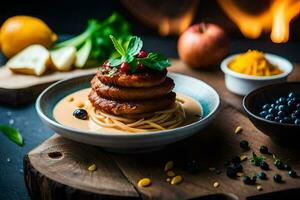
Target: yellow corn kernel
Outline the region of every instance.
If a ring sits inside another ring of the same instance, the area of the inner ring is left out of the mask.
[[[167,171],[171,170],[174,166],[174,162],[173,161],[169,161],[165,164],[164,171]]]
[[[176,176],[171,179],[171,184],[174,185],[180,184],[183,180],[183,177],[179,175]]]
[[[141,187],[147,187],[151,185],[151,183],[152,183],[150,178],[144,178],[140,180],[139,179],[138,186]]]

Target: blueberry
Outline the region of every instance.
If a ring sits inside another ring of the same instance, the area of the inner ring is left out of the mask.
[[[294,124],[299,125],[300,125],[300,119],[296,119],[294,122]]]
[[[276,109],[274,108],[270,108],[268,111],[269,114],[275,114],[276,113]]]
[[[268,116],[268,112],[264,110],[265,111],[261,111],[260,114],[260,116],[264,118],[267,114]]]
[[[296,106],[296,102],[295,99],[292,99],[288,101],[288,105],[291,109],[292,108]]]
[[[249,149],[249,145],[248,141],[244,140],[243,140],[241,141],[240,142],[240,146],[241,148],[246,150]]]
[[[282,117],[277,116],[273,119],[277,122],[279,122],[281,118]]]
[[[232,167],[227,167],[226,173],[228,177],[233,178],[236,176],[237,171]]]
[[[231,163],[240,163],[240,161],[241,161],[239,156],[234,156],[231,161],[233,162]]]
[[[278,106],[279,111],[285,111],[283,112],[287,111],[287,107],[285,105],[282,105]]]
[[[224,166],[226,166],[226,167],[230,165],[230,160],[229,162],[228,160],[224,162]]]
[[[277,104],[275,107],[275,110],[278,110],[279,106]]]
[[[268,147],[264,146],[261,146],[259,150],[261,152],[259,153],[265,154],[269,154]]]
[[[186,164],[185,168],[188,172],[192,174],[196,174],[200,169],[200,164],[195,160],[190,160],[192,161],[188,161]]]
[[[298,117],[294,114],[296,113],[293,113],[290,115],[292,120],[296,120]]]
[[[296,106],[296,109],[300,109],[300,104],[299,102]]]
[[[296,116],[300,116],[300,109],[298,109],[294,111],[294,113]]]
[[[285,123],[287,122],[283,119],[281,119],[280,118],[279,123]]]
[[[286,115],[286,113],[284,111],[280,111],[276,114],[281,117],[287,116]]]
[[[243,176],[243,180],[244,184],[250,185],[254,185],[256,182],[256,176],[255,176],[251,178],[248,176]]]
[[[82,109],[77,109],[73,112],[73,116],[79,119],[84,120],[88,119],[88,114],[86,110]]]
[[[273,114],[269,114],[264,118],[267,120],[273,121],[274,119],[274,115]]]
[[[280,97],[278,100],[279,103],[282,104],[286,103],[286,99],[284,97]]]
[[[269,165],[264,161],[263,160],[260,164],[260,168],[264,170],[269,170]]]
[[[274,165],[279,169],[284,169],[284,163],[283,162],[279,160],[275,160]]]
[[[244,184],[250,185],[252,182],[250,177],[248,176],[243,176],[243,180]]]
[[[286,123],[290,123],[291,122],[291,118],[289,117],[285,117],[283,118]]]
[[[242,172],[243,171],[243,167],[242,166],[240,163],[234,163],[233,168],[234,168],[236,172]]]
[[[276,183],[278,183],[282,182],[282,177],[278,174],[276,174],[276,176],[275,174],[273,178]]]
[[[275,108],[276,105],[275,104],[271,104],[270,106],[271,108]]]
[[[286,162],[284,165],[284,169],[287,170],[291,170],[290,164],[289,166]]]
[[[297,177],[297,173],[293,170],[290,170],[288,173],[289,176],[294,178]]]
[[[293,92],[290,92],[288,95],[289,98],[295,98],[296,96],[297,95]]]
[[[266,180],[267,178],[267,177],[266,173],[262,172],[261,172],[256,175],[262,180]]]
[[[262,106],[262,110],[268,110],[270,107],[270,105],[268,104],[266,104]]]

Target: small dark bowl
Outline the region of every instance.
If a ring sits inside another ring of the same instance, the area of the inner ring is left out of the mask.
[[[261,109],[264,104],[273,102],[281,96],[287,96],[289,92],[294,92],[298,95],[300,95],[300,82],[287,82],[285,83],[281,83],[265,86],[255,90],[246,95],[243,100],[243,106],[249,118],[256,128],[257,128],[276,142],[283,144],[299,143],[300,135],[300,125],[284,124],[277,122],[267,120],[259,116]]]

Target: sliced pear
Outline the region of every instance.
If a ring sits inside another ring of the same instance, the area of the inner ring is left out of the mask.
[[[16,73],[28,74],[33,75],[40,76],[45,73],[45,72],[47,68],[50,64],[50,54],[48,50],[44,47],[41,45],[31,45],[20,52],[10,59],[6,64],[7,67],[12,71]]]
[[[74,64],[76,57],[76,48],[74,47],[64,47],[50,52],[51,58],[52,63],[55,68],[60,71],[67,71],[71,70],[73,64]]]
[[[87,61],[91,51],[92,46],[92,42],[91,39],[88,39],[84,44],[78,51],[76,54],[75,68],[76,67],[80,68],[84,67]]]

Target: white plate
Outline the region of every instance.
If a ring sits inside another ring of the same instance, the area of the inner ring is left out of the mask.
[[[203,117],[194,123],[173,129],[164,131],[131,134],[121,133],[97,132],[83,131],[78,129],[67,127],[57,122],[53,117],[53,110],[57,102],[69,94],[84,88],[90,87],[90,81],[95,74],[73,78],[60,81],[48,87],[38,98],[36,102],[36,110],[43,123],[50,127],[54,131],[62,136],[76,141],[93,145],[100,146],[110,151],[124,153],[131,152],[138,153],[158,149],[166,145],[183,139],[191,136],[196,133],[200,133],[200,130],[207,126],[213,119],[216,115],[220,104],[219,96],[214,89],[202,81],[184,75],[173,73],[168,73],[168,76],[174,80],[175,84],[174,91],[185,94],[193,98],[199,102],[203,109]]]

